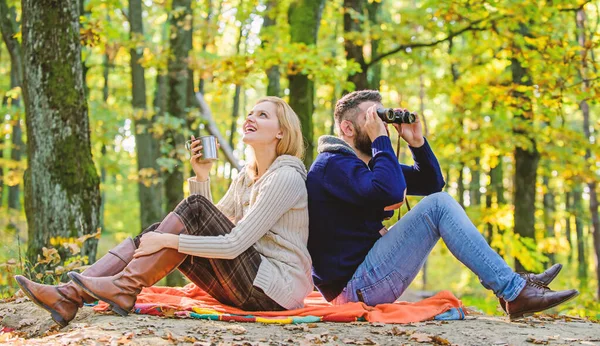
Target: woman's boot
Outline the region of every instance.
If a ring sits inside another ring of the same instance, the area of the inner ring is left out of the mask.
[[[144,287],[150,287],[179,266],[185,259],[187,255],[180,253],[176,249],[164,248],[148,256],[134,258],[120,273],[109,277],[96,278],[73,272],[68,273],[69,277],[88,294],[109,304],[114,312],[125,317],[134,306],[137,296]],[[185,232],[185,226],[175,213],[170,213],[161,223],[156,232],[162,233],[179,234]]]
[[[45,285],[36,283],[20,275],[14,277],[24,293],[36,304],[51,313],[53,320],[62,327],[66,326],[75,316],[79,307],[83,306],[83,303],[90,303],[96,300],[87,294],[78,286],[71,281],[63,285]],[[112,249],[104,256],[84,271],[83,274],[89,277],[100,277],[113,275],[122,271],[133,258],[133,254],[136,248],[132,238],[128,238]]]

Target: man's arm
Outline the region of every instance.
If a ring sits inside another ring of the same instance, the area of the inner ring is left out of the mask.
[[[355,156],[349,155],[337,155],[330,158],[324,170],[323,180],[325,189],[330,193],[344,201],[358,205],[372,205],[384,207],[402,202],[406,188],[406,183],[400,166],[394,153],[389,137],[385,136],[378,136],[372,144],[373,156],[371,162],[371,170],[359,159]]]
[[[401,165],[403,173],[404,179],[407,185],[407,194],[412,195],[427,195],[441,191],[445,185],[445,183],[439,163],[426,139],[423,145],[417,148],[409,146],[415,163],[413,166]]]

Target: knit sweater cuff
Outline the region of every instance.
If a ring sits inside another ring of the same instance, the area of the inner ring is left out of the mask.
[[[190,177],[188,181],[190,192],[191,195],[197,194],[201,195],[205,197],[209,200],[212,201],[211,189],[210,188],[210,179],[209,177],[206,181],[200,182],[196,181],[195,177]]]
[[[393,153],[394,153],[390,138],[387,136],[383,135],[378,137],[372,142],[372,155],[374,156],[378,153],[383,151],[387,151]]]
[[[433,160],[431,159],[436,160],[435,155],[432,150],[427,140],[427,139],[424,138],[424,144],[420,147],[416,148],[411,146],[408,147],[411,151],[413,159],[416,162],[427,162]]]

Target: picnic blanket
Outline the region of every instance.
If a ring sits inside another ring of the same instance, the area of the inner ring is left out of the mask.
[[[431,320],[450,320],[465,319],[465,310],[460,300],[448,291],[441,291],[433,296],[417,302],[397,302],[389,304],[382,304],[372,307],[360,302],[335,306],[327,302],[319,292],[312,292],[305,300],[305,307],[300,309],[272,312],[243,311],[237,308],[221,304],[207,293],[193,284],[189,284],[184,287],[164,287],[156,286],[143,289],[137,299],[134,309],[134,313],[161,316],[229,321],[289,324],[323,322],[348,322],[361,321],[391,323],[407,323]],[[109,305],[101,301],[94,309],[98,311],[109,311]]]

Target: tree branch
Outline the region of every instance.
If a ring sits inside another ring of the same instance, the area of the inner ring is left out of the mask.
[[[591,0],[587,0],[577,7],[571,8],[564,8],[559,10],[559,12],[572,12],[570,11],[576,12],[580,10],[587,4],[591,2]]]
[[[385,58],[408,48],[415,48],[430,47],[450,40],[455,37],[460,35],[468,31],[480,31],[487,30],[487,28],[480,28],[474,27],[478,24],[490,18],[484,18],[479,20],[472,22],[464,28],[458,31],[451,33],[445,38],[430,42],[415,43],[409,44],[401,45],[387,52],[381,54],[373,58],[369,63],[365,64],[365,67],[368,68],[373,65]],[[492,20],[492,21],[503,18],[504,16],[497,18]]]
[[[229,145],[228,141],[226,141],[219,131],[217,126],[212,116],[212,113],[208,105],[204,99],[203,94],[197,91],[195,94],[198,107],[199,107],[202,117],[207,123],[207,129],[210,134],[216,137],[220,145],[221,149],[225,155],[228,162],[235,168],[239,171],[241,168],[239,162],[233,153],[233,149]]]

